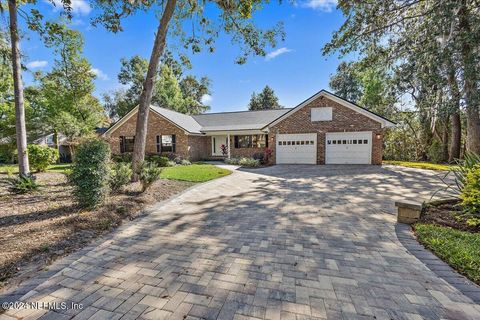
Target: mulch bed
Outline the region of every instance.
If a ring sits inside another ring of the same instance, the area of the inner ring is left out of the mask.
[[[453,201],[436,205],[432,205],[428,206],[422,214],[419,223],[429,223],[449,227],[460,230],[469,232],[476,233],[480,232],[480,226],[470,226],[466,223],[468,219],[472,217],[471,215],[464,214],[459,200]]]
[[[72,196],[72,188],[68,185],[64,174],[49,172],[37,174],[37,182],[42,186],[39,190],[30,194],[18,195],[9,193],[4,186],[0,186],[0,263],[0,289],[14,286],[44,268],[54,260],[87,245],[94,239],[118,226],[126,219],[132,220],[139,216],[143,209],[156,202],[167,199],[194,185],[190,182],[167,180],[159,180],[145,193],[140,193],[141,187],[139,183],[133,183],[126,187],[121,193],[110,196],[103,207],[93,210],[85,210],[78,207]],[[7,176],[0,174],[0,180]]]

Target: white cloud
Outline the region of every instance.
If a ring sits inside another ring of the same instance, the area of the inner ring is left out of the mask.
[[[209,105],[212,101],[213,100],[212,96],[208,94],[204,94],[201,99],[202,104],[207,105]]]
[[[106,74],[101,70],[97,68],[92,68],[91,71],[98,79],[103,80],[109,80],[109,78],[107,74]]]
[[[72,13],[82,15],[88,15],[91,11],[92,9],[90,5],[87,1],[83,0],[71,0]],[[53,0],[53,4],[50,0],[46,0],[47,3],[54,5],[56,11],[61,10],[63,10],[63,5],[61,0]]]
[[[309,8],[326,12],[330,12],[337,7],[337,0],[307,0],[301,5],[308,8]]]
[[[267,54],[265,58],[268,61],[275,58],[280,55],[284,54],[285,53],[291,52],[292,50],[285,47],[282,47]]]
[[[42,68],[48,65],[48,62],[43,60],[33,60],[35,61],[28,62],[26,65],[27,68],[32,69],[38,68]]]

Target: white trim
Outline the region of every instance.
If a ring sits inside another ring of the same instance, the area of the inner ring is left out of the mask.
[[[228,135],[228,134],[233,135],[244,135],[263,134],[267,134],[267,132],[263,130],[232,130],[228,131],[217,131],[205,132],[205,134],[203,135],[209,136]]]
[[[395,124],[367,110],[361,108],[355,105],[328,92],[324,90],[322,90],[297,106],[293,109],[278,118],[266,126],[267,128],[275,125],[304,107],[308,105],[313,101],[317,99],[322,96],[325,96],[330,99],[346,107],[351,109],[356,112],[368,117],[380,123],[382,128],[387,127],[394,127]]]

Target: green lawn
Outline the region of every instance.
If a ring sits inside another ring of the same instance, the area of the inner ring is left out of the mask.
[[[178,180],[194,182],[204,182],[231,174],[231,171],[226,169],[220,168],[216,166],[208,164],[191,164],[193,165],[183,166],[168,167],[163,169],[161,176],[161,178],[174,180]]]
[[[64,172],[71,167],[71,164],[56,164],[49,166],[49,167],[47,171],[52,172]],[[1,173],[5,174],[9,172],[9,169],[13,174],[18,173],[18,165],[16,164],[9,164],[7,165],[0,165],[0,175]]]
[[[415,224],[415,232],[420,242],[435,253],[439,257],[468,278],[480,285],[480,233],[471,233],[450,228],[428,224]]]
[[[451,169],[451,165],[444,164],[440,164],[425,162],[402,161],[401,161],[384,160],[383,163],[384,164],[394,165],[408,167],[423,169],[436,170],[443,170],[447,171]]]

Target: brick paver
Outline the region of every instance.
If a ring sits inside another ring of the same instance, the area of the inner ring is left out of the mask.
[[[480,307],[428,268],[402,245],[395,231],[394,200],[427,198],[440,184],[436,172],[373,166],[276,166],[268,168],[236,172],[230,176],[201,185],[166,203],[161,204],[146,217],[123,226],[100,244],[74,258],[58,273],[39,282],[22,300],[27,301],[66,301],[83,304],[83,309],[30,310],[8,311],[0,319],[22,317],[51,319],[356,319],[480,319]]]

